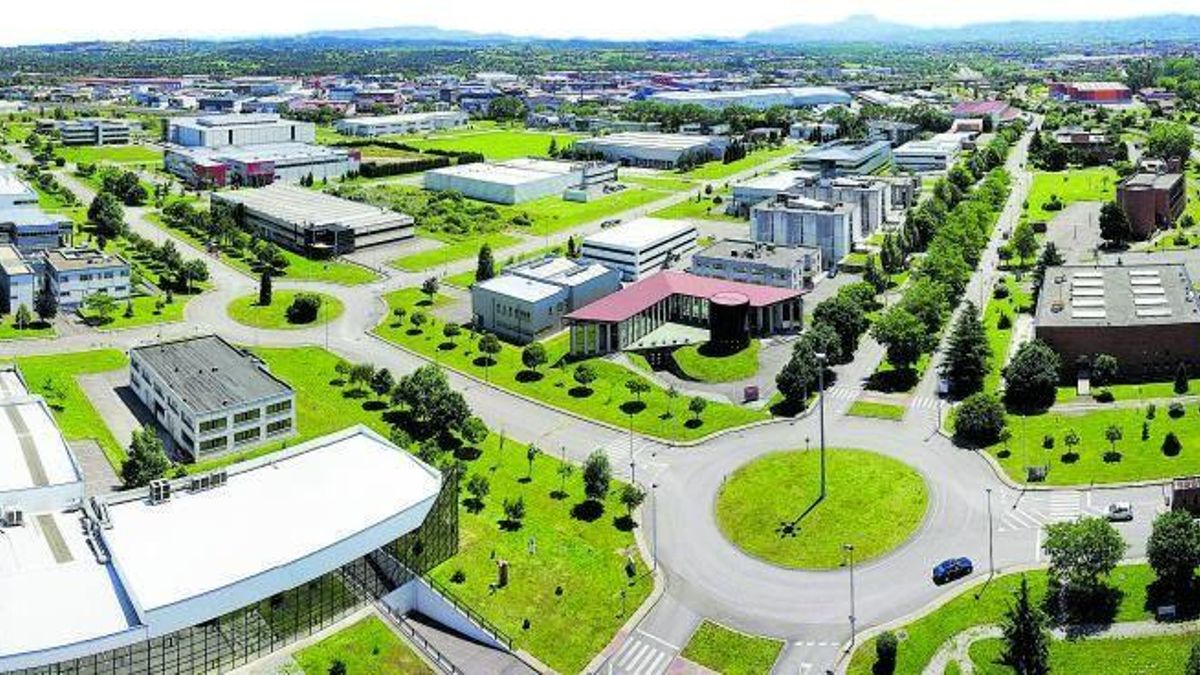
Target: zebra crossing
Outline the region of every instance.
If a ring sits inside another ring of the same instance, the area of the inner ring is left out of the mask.
[[[636,435],[632,439],[632,450],[630,435],[618,435],[596,447],[608,457],[615,470],[622,471],[628,470],[632,456],[639,472],[644,469],[662,469],[665,465],[654,456],[666,447],[661,443]]]
[[[1027,494],[1019,498],[1014,505],[1006,503],[1008,499],[1003,499],[998,515],[996,530],[1000,532],[1039,529],[1048,524],[1070,521],[1088,515],[1100,515],[1104,510],[1085,503],[1085,497],[1082,493],[1072,492],[1054,492],[1047,494]]]
[[[611,675],[657,675],[666,671],[680,648],[637,628],[625,641],[620,648],[606,663],[601,672]]]

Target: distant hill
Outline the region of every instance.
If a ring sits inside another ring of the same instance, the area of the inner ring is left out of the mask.
[[[444,29],[433,26],[399,26],[362,29],[353,29],[309,32],[295,37],[301,39],[351,41],[394,42],[431,42],[452,43],[487,42],[491,43],[519,41],[523,38],[497,33],[484,34],[469,31]]]
[[[944,43],[981,41],[1027,43],[1052,42],[1116,42],[1200,40],[1200,16],[1173,14],[1122,19],[1083,21],[1019,21],[971,24],[955,28],[925,28],[883,21],[873,16],[854,16],[832,24],[795,24],[747,34],[745,40],[758,43],[775,44],[857,42],[906,43]]]

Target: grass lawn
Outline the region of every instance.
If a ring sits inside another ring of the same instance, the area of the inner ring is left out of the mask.
[[[1071,169],[1060,172],[1051,172],[1039,171],[1035,172],[1027,200],[1028,206],[1024,214],[1029,221],[1050,221],[1058,212],[1048,211],[1043,208],[1053,195],[1057,195],[1064,207],[1078,201],[1108,201],[1114,198],[1116,185],[1118,178],[1115,170],[1109,167],[1094,167]]]
[[[820,454],[817,450],[777,452],[765,455],[739,469],[724,483],[716,502],[717,523],[725,536],[747,553],[768,562],[786,567],[813,569],[837,569],[844,561],[843,543],[854,544],[856,561],[870,560],[891,551],[905,541],[923,521],[928,502],[927,486],[919,473],[897,460],[863,450],[831,449],[827,451],[828,488],[826,498],[818,504]],[[870,490],[862,490],[863,485],[877,486]],[[855,533],[848,540],[845,533]]]
[[[405,271],[420,272],[459,260],[476,257],[484,242],[490,245],[494,253],[502,249],[519,243],[522,239],[509,234],[498,232],[484,235],[468,237],[458,241],[404,256],[389,262],[389,265]]]
[[[341,315],[344,310],[342,302],[337,298],[328,294],[291,290],[278,290],[273,292],[272,304],[268,306],[259,306],[257,293],[245,295],[230,302],[226,309],[229,316],[239,323],[252,327],[268,329],[297,329],[313,327],[332,321]],[[316,320],[308,323],[293,323],[286,317],[286,310],[300,293],[315,295],[322,299]]]
[[[1068,640],[1053,640],[1050,644],[1050,671],[1056,673],[1087,673],[1091,675],[1156,675],[1160,673],[1183,673],[1192,646],[1197,640],[1196,634],[1184,634],[1133,638],[1107,638]],[[997,639],[978,641],[970,646],[970,656],[976,672],[982,675],[1006,675],[1013,672],[1011,668],[998,663],[1002,650],[1002,641]]]
[[[785,144],[780,147],[764,149],[750,153],[744,158],[727,164],[720,161],[709,162],[687,172],[679,174],[683,177],[695,180],[720,180],[742,172],[748,171],[754,168],[774,160],[795,154],[798,150],[797,146]]]
[[[682,653],[683,657],[723,675],[765,675],[770,672],[783,646],[783,641],[763,637],[753,636],[729,629],[706,619],[690,638]]]
[[[723,190],[714,194],[721,197],[722,203],[714,203],[712,196],[703,196],[699,202],[693,197],[672,206],[662,209],[651,214],[654,217],[670,219],[700,219],[742,224],[748,223],[745,219],[725,213],[725,209],[731,198],[731,191]]]
[[[565,147],[581,136],[577,134],[559,132],[553,133],[515,128],[468,131],[447,134],[443,133],[425,137],[406,136],[397,139],[422,150],[440,150],[481,153],[489,160],[498,161],[530,156],[547,157],[551,139],[555,139],[559,148]]]
[[[16,357],[16,361],[32,393],[42,395],[51,406],[58,426],[67,440],[93,439],[100,445],[109,461],[118,472],[126,454],[125,448],[120,445],[76,381],[77,376],[117,370],[127,366],[128,360],[123,352],[113,349],[103,349],[90,351]]]
[[[758,359],[760,344],[758,340],[753,340],[744,348],[731,354],[725,354],[715,350],[707,343],[700,345],[691,345],[679,348],[673,352],[673,357],[683,373],[692,379],[709,383],[735,381],[753,377],[758,369]]]
[[[371,270],[356,264],[334,260],[318,260],[310,259],[285,249],[279,249],[289,264],[282,274],[283,279],[301,281],[322,281],[345,285],[356,285],[374,282],[379,276]],[[206,250],[205,242],[188,232],[168,226],[158,212],[147,212],[145,216],[146,220],[184,241],[201,250]],[[222,262],[248,275],[256,276],[257,272],[251,260],[223,250],[219,254]]]
[[[688,400],[681,397],[671,401],[664,390],[632,370],[599,357],[585,361],[595,370],[598,379],[587,388],[581,387],[572,379],[576,363],[567,363],[568,336],[564,333],[545,342],[548,354],[548,363],[538,375],[525,370],[517,347],[504,343],[494,365],[487,367],[476,347],[477,338],[466,332],[451,341],[443,337],[441,321],[434,316],[418,331],[407,320],[398,327],[390,316],[374,330],[377,335],[457,370],[485,379],[498,386],[572,412],[620,427],[629,426],[631,419],[635,430],[652,436],[677,440],[697,439],[718,430],[767,419],[769,413],[711,401],[698,421],[686,411]],[[415,287],[390,293],[385,298],[390,308],[403,307],[411,315],[425,297]],[[640,402],[625,388],[626,381],[641,380],[650,386],[650,391],[642,395]],[[438,302],[447,302],[448,298],[440,297]]]
[[[621,182],[636,184],[655,189],[671,192],[677,192],[691,190],[702,191],[703,186],[694,181],[671,174],[665,173],[653,175],[624,173],[620,177]]]
[[[552,195],[513,206],[515,210],[525,212],[532,220],[532,225],[522,231],[536,235],[547,235],[598,220],[654,202],[668,196],[667,192],[636,186],[630,186],[623,190],[605,195],[599,196],[587,202],[572,202],[564,200],[558,195]]]
[[[865,401],[855,401],[846,413],[853,416],[896,421],[901,421],[908,409],[902,405]]]
[[[119,164],[130,163],[140,164],[161,162],[163,157],[162,151],[151,146],[131,144],[129,145],[82,146],[60,146],[55,149],[55,155],[64,158],[67,162],[75,164],[95,164],[103,162]]]
[[[127,302],[117,300],[117,308],[106,321],[102,321],[99,316],[81,307],[77,313],[90,325],[105,330],[116,330],[147,325],[182,321],[186,304],[196,295],[174,294],[172,303],[165,303],[161,311],[155,306],[160,296],[140,295],[131,298],[133,309],[132,316],[126,316]]]
[[[1004,282],[1009,291],[1008,297],[1000,299],[993,298],[989,300],[984,312],[983,321],[991,354],[988,373],[984,383],[984,390],[991,392],[997,391],[1001,381],[1001,372],[1010,346],[1017,317],[1020,312],[1032,304],[1032,295],[1023,284],[1018,283],[1012,276],[1006,276]],[[1007,329],[998,327],[1002,316],[1007,316],[1011,323]]]
[[[492,432],[478,450],[458,453],[469,475],[477,473],[488,478],[491,489],[480,512],[461,511],[459,554],[433,571],[434,578],[448,586],[537,657],[563,672],[577,672],[606,645],[629,615],[648,596],[652,581],[643,574],[645,567],[638,559],[635,583],[631,586],[624,570],[625,552],[634,550],[634,540],[623,519],[624,511],[618,500],[620,484],[614,481],[602,515],[588,520],[572,514],[582,498],[582,478],[577,470],[566,481],[566,498],[556,499],[562,480],[553,447],[534,461],[531,479],[524,444]],[[274,374],[296,390],[297,435],[281,444],[273,444],[188,469],[201,471],[260,455],[362,422],[386,436],[390,428],[383,418],[384,410],[373,397],[352,396],[346,388],[331,385],[339,357],[318,347],[254,349]],[[525,502],[527,515],[520,530],[500,529],[503,500],[520,496]],[[492,593],[487,587],[495,578],[495,557],[510,560],[510,584],[504,589]],[[460,568],[466,575],[465,583],[453,584],[449,578]],[[528,553],[529,538],[536,539],[536,554]],[[621,590],[625,590],[626,614],[621,614]],[[521,627],[525,617],[532,621],[528,630]]]
[[[906,632],[906,637],[899,645],[895,673],[903,675],[918,675],[943,643],[971,626],[998,624],[1012,600],[1012,595],[1020,580],[1020,574],[1000,575],[986,586],[978,586],[970,591],[961,593],[934,611],[896,630]],[[1146,609],[1146,588],[1155,578],[1148,564],[1119,566],[1110,577],[1109,584],[1121,591],[1114,621],[1133,621],[1153,618],[1151,611]],[[875,658],[874,639],[860,644],[854,653],[848,669],[848,675],[871,675]],[[1040,600],[1046,593],[1047,579],[1045,570],[1026,572],[1032,597]],[[1068,670],[1057,670],[1053,672],[1079,672]]]
[[[294,658],[306,675],[327,675],[334,661],[341,661],[346,667],[346,673],[377,673],[381,675],[432,675],[434,671],[379,617],[371,615],[328,637],[295,653]]]
[[[14,340],[52,337],[56,335],[56,331],[52,324],[40,322],[34,317],[34,322],[19,328],[15,323],[15,316],[10,314],[0,317],[0,340]]]

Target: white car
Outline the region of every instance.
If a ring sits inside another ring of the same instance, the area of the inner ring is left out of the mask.
[[[1116,502],[1108,505],[1105,514],[1106,519],[1111,522],[1122,521],[1132,521],[1134,516],[1132,504],[1128,502]]]

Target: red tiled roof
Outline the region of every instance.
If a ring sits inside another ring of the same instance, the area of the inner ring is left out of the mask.
[[[996,100],[986,101],[962,102],[954,107],[952,113],[955,115],[988,115],[1001,114],[1006,117],[1017,114],[1007,102]]]
[[[630,285],[569,314],[565,318],[572,320],[607,322],[620,322],[672,295],[684,295],[706,299],[722,293],[736,293],[745,296],[753,307],[764,307],[801,296],[803,292],[793,289],[765,286],[698,276],[679,271],[666,270]]]

